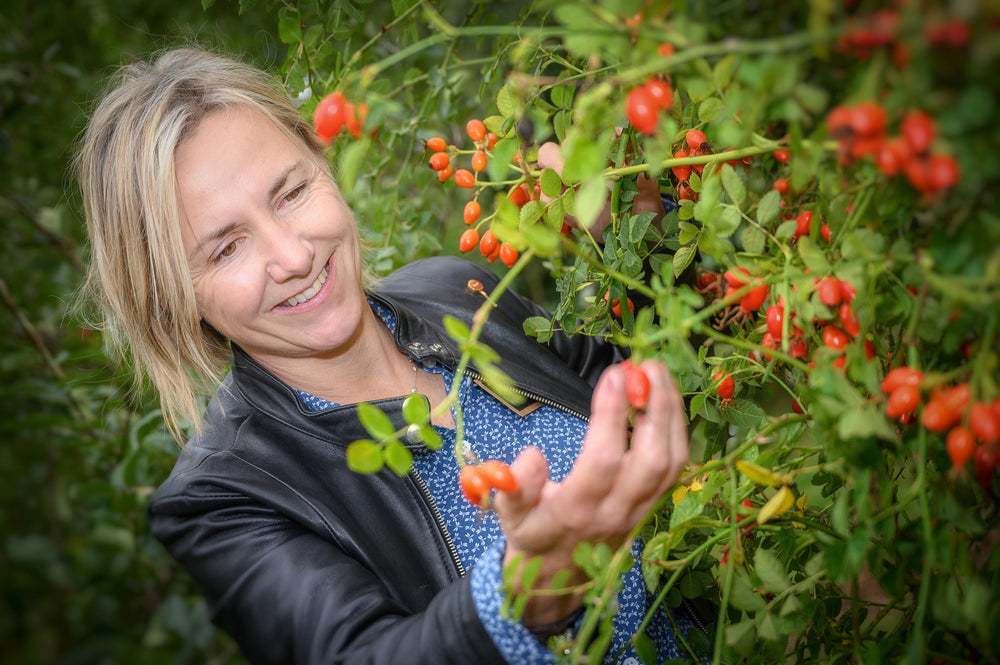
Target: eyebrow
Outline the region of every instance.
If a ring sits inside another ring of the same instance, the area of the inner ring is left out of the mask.
[[[199,240],[194,252],[196,254],[201,253],[204,247],[209,244],[217,242],[235,230],[238,226],[236,222],[231,222],[221,227],[215,229],[210,233]],[[295,171],[302,166],[305,160],[301,159],[288,167],[278,174],[272,183],[268,191],[267,200],[270,201],[278,194],[285,185],[290,175]]]

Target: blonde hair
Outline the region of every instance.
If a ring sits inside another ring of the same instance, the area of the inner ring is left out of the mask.
[[[77,151],[74,166],[81,189],[91,250],[88,273],[80,294],[81,301],[96,305],[98,323],[111,356],[132,365],[137,390],[149,379],[158,391],[166,425],[180,442],[183,420],[197,427],[203,406],[201,398],[220,382],[232,357],[227,340],[200,318],[180,231],[175,170],[175,150],[209,113],[236,105],[261,112],[326,168],[322,147],[309,123],[302,116],[278,81],[258,68],[204,50],[187,48],[167,51],[151,62],[139,62],[121,67],[88,122]]]

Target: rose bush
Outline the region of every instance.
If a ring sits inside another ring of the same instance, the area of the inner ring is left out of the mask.
[[[279,35],[290,46],[284,76],[310,116],[332,95],[364,110],[358,129],[330,136],[330,160],[372,246],[368,254],[377,273],[429,252],[465,252],[507,276],[503,282],[550,305],[552,317],[528,320],[526,330],[543,342],[555,331],[611,337],[639,358],[655,356],[669,364],[686,397],[695,462],[643,528],[645,582],[671,607],[685,597],[709,599],[720,611],[709,637],[686,645],[690,658],[726,662],[997,662],[1000,645],[1000,553],[997,549],[1000,245],[995,183],[1000,172],[995,80],[1000,12],[975,2],[812,3],[798,7],[614,0],[448,8],[433,2],[394,3],[392,15],[362,21],[363,4],[314,1],[278,7]],[[614,597],[621,553],[581,548],[578,563],[593,574],[590,608],[566,658],[576,663],[601,654],[601,615]],[[354,451],[358,468],[409,468],[390,427],[365,410],[375,440]],[[450,330],[469,348],[465,362],[502,390],[503,379],[475,339],[478,331],[450,321]],[[643,178],[654,180],[664,195],[665,215],[632,209]],[[539,146],[558,141],[566,164],[559,173],[538,163]],[[920,378],[892,389],[883,382],[904,366]],[[636,649],[652,664],[647,638],[635,635]],[[603,207],[611,209],[607,228],[591,227]]]

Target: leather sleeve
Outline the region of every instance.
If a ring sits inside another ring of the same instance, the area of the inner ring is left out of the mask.
[[[183,494],[168,494],[149,506],[152,530],[203,588],[213,608],[213,621],[234,638],[251,664],[325,664],[342,663],[378,665],[504,663],[477,616],[467,576],[441,589],[421,612],[412,612],[391,599],[373,572],[330,542],[276,512],[244,496],[216,486],[188,484]]]

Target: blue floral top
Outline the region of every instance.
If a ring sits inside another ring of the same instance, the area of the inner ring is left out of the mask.
[[[464,499],[457,481],[459,467],[454,453],[455,430],[435,426],[444,443],[441,449],[414,456],[414,469],[426,485],[444,520],[462,563],[472,576],[473,598],[484,627],[508,662],[529,665],[555,663],[555,656],[518,622],[502,617],[502,564],[505,542],[496,514],[480,512]],[[526,446],[536,446],[545,455],[552,479],[559,481],[569,472],[580,450],[587,428],[586,422],[557,408],[544,405],[523,417],[495,398],[466,376],[462,380],[459,397],[464,419],[466,444],[479,460],[497,459],[510,464]],[[608,658],[619,665],[640,665],[635,652],[628,642],[645,615],[651,599],[645,588],[639,564],[643,545],[638,540],[632,548],[636,563],[625,576],[618,596],[619,608],[614,620],[615,629]],[[659,611],[645,632],[656,643],[660,661],[682,656],[663,611]],[[320,411],[337,405],[299,390],[300,398],[309,410]],[[392,313],[374,300],[368,301],[390,330],[395,331],[395,320]],[[439,365],[423,369],[442,375],[446,390],[451,390],[455,374]],[[685,633],[694,625],[685,614],[675,616],[677,624]]]

